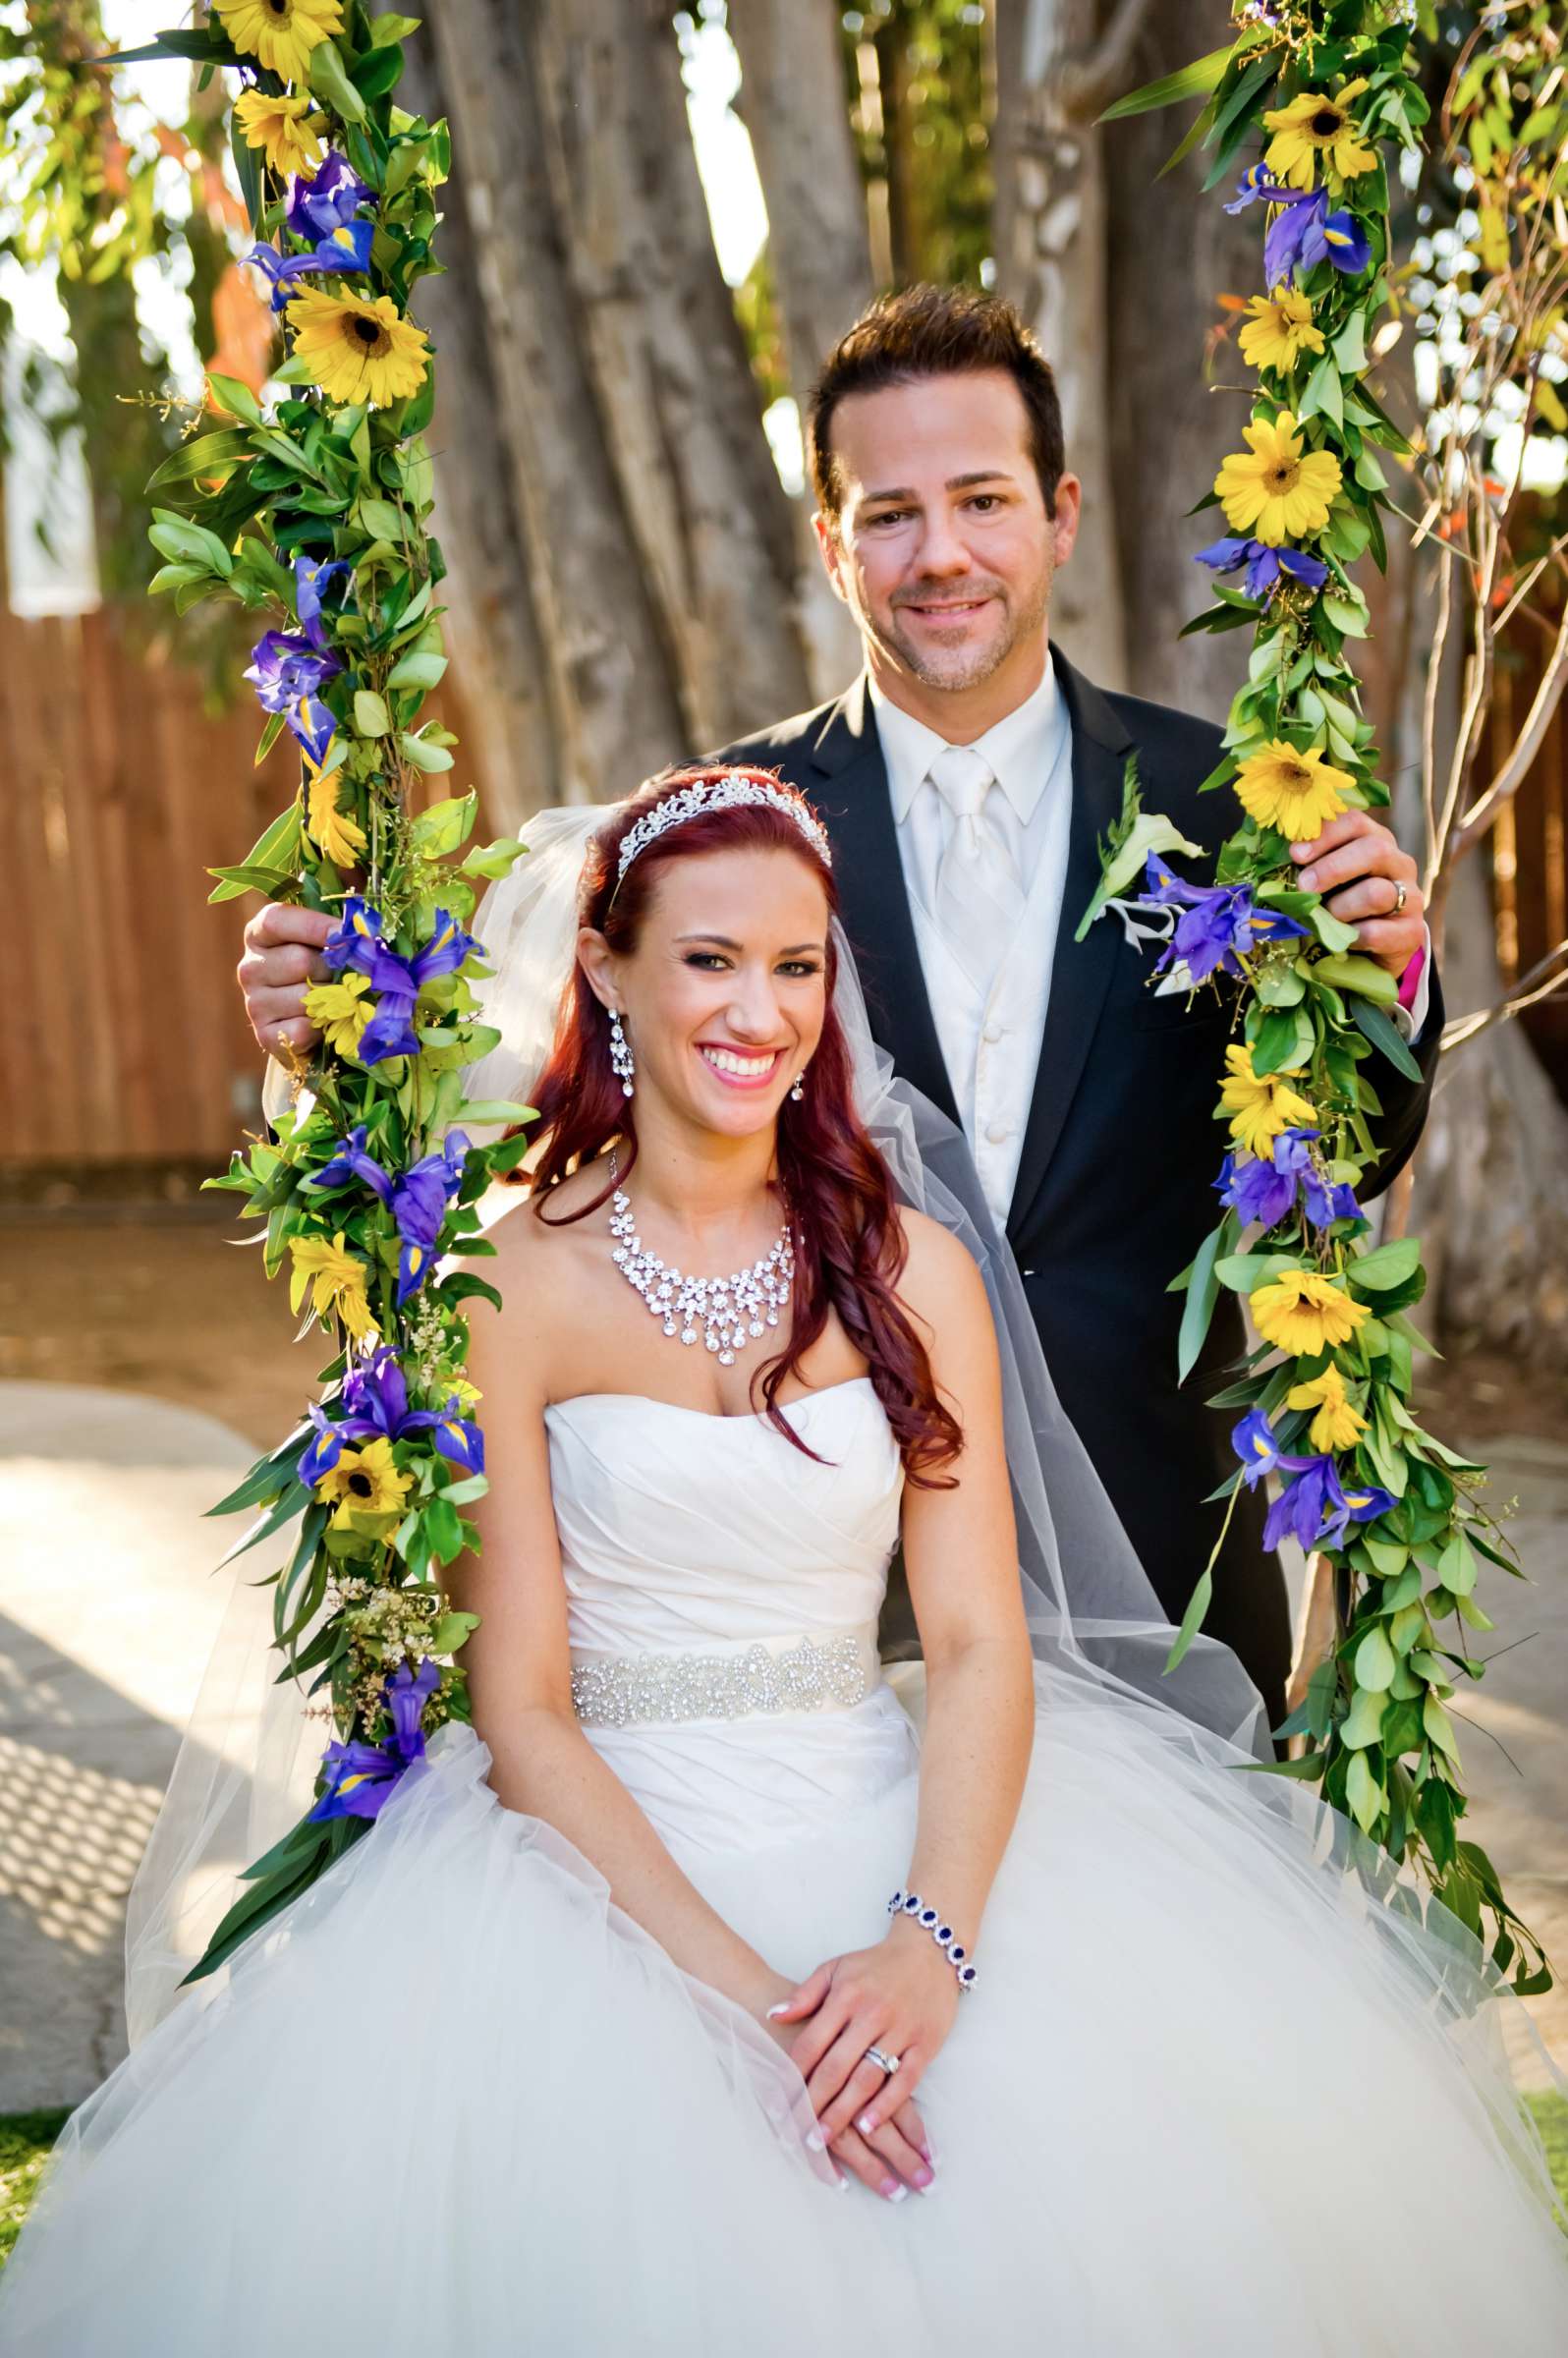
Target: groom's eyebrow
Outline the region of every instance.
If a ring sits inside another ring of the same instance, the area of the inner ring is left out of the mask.
[[[943,487],[950,492],[988,482],[1015,482],[1017,478],[1005,469],[996,468],[969,472],[947,478]],[[888,501],[913,501],[919,496],[914,487],[897,486],[867,491],[863,495],[863,505],[868,506]]]

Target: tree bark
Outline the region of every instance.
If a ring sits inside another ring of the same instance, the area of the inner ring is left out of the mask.
[[[794,616],[796,546],[790,509],[760,428],[759,403],[730,295],[719,271],[691,140],[676,37],[663,0],[554,0],[542,13],[541,58],[557,213],[571,224],[567,262],[620,496],[681,686],[682,727],[644,748],[644,766],[701,752],[809,702],[805,655]]]
[[[540,95],[540,14],[531,0],[445,0],[429,21],[464,181],[477,306],[483,320],[516,514],[521,522],[542,657],[540,680],[548,709],[563,799],[601,799],[625,792],[689,739],[677,667],[655,607],[612,458],[568,260],[568,235],[555,203]]]
[[[741,61],[743,82],[738,108],[752,141],[768,215],[768,246],[791,384],[805,435],[810,394],[827,353],[875,294],[865,193],[849,120],[838,11],[833,0],[730,0],[727,23]],[[793,502],[796,605],[813,697],[835,694],[852,678],[861,660],[859,634],[821,567],[810,520],[813,502],[809,485],[805,498]]]
[[[456,676],[461,683],[474,770],[482,785],[486,823],[497,833],[517,832],[528,814],[563,799],[563,782],[546,685],[547,674],[497,391],[477,290],[477,264],[467,205],[465,157],[460,150],[442,196],[441,254],[447,271],[420,282],[418,309],[437,347],[436,409],[430,437],[436,497],[434,524],[449,570],[441,588]],[[429,31],[423,27],[405,38],[405,68],[398,102],[432,121],[446,111]]]
[[[1181,625],[1208,602],[1206,579],[1192,557],[1224,527],[1217,510],[1193,519],[1185,513],[1211,485],[1222,458],[1239,443],[1252,402],[1233,344],[1220,345],[1212,385],[1204,366],[1205,340],[1216,319],[1219,294],[1260,292],[1262,224],[1258,207],[1234,218],[1225,212],[1226,186],[1203,194],[1208,156],[1193,156],[1162,181],[1155,177],[1191,119],[1192,106],[1120,121],[1102,133],[1106,195],[1109,306],[1108,410],[1116,470],[1116,526],[1124,596],[1131,685],[1138,694],[1222,718],[1244,669],[1236,635],[1178,640]],[[1171,73],[1216,45],[1216,13],[1209,0],[1159,0],[1135,52],[1129,86]]]
[[[1051,361],[1061,399],[1068,468],[1084,481],[1084,506],[1077,547],[1052,590],[1051,632],[1091,677],[1110,689],[1128,686],[1129,670],[1117,539],[1117,471],[1113,455],[1103,135],[1093,125],[1099,99],[1084,106],[1074,84],[1092,59],[1097,28],[1097,0],[1017,0],[998,17],[998,111],[996,144],[996,248],[998,288],[1016,304]]]

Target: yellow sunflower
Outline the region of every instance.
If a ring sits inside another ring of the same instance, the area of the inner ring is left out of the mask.
[[[1366,1306],[1355,1301],[1332,1280],[1315,1271],[1291,1268],[1248,1297],[1254,1320],[1262,1339],[1297,1357],[1309,1356],[1348,1341],[1369,1314]]]
[[[234,114],[249,145],[263,150],[269,167],[279,175],[314,170],[324,153],[320,133],[326,129],[325,120],[308,95],[269,94],[253,88],[241,94],[235,104]]]
[[[1318,157],[1342,179],[1352,179],[1374,168],[1376,157],[1361,140],[1349,116],[1349,103],[1368,87],[1365,77],[1345,84],[1336,98],[1305,91],[1283,107],[1265,112],[1264,126],[1275,135],[1266,150],[1266,167],[1274,176],[1303,191],[1314,188]]]
[[[213,13],[219,18],[236,50],[258,58],[262,66],[288,83],[307,80],[313,48],[343,29],[342,0],[212,0]]]
[[[1240,762],[1234,789],[1244,809],[1260,825],[1273,828],[1291,842],[1314,842],[1329,819],[1338,815],[1348,807],[1344,797],[1352,782],[1349,774],[1327,764],[1320,748],[1299,749],[1278,738]]]
[[[1254,296],[1249,303],[1250,317],[1240,330],[1239,345],[1242,358],[1252,367],[1289,372],[1302,351],[1320,352],[1324,347],[1324,335],[1314,323],[1311,303],[1287,282],[1268,295]]]
[[[345,1443],[335,1464],[320,1477],[314,1487],[316,1498],[335,1507],[331,1520],[333,1528],[364,1529],[371,1518],[400,1513],[414,1476],[394,1465],[391,1440],[378,1435],[363,1443]]]
[[[1251,1048],[1235,1043],[1226,1048],[1227,1077],[1221,1088],[1221,1104],[1231,1115],[1229,1131],[1238,1144],[1256,1156],[1266,1156],[1271,1140],[1292,1128],[1316,1127],[1316,1113],[1312,1103],[1290,1085],[1289,1077],[1279,1074],[1256,1075]]]
[[[311,1292],[312,1308],[317,1318],[328,1319],[335,1309],[353,1339],[362,1340],[379,1331],[365,1295],[365,1266],[349,1249],[344,1231],[332,1238],[290,1238],[290,1249],[294,1263],[290,1290],[291,1310],[299,1312],[308,1286]]]
[[[1251,451],[1229,455],[1222,464],[1213,484],[1233,533],[1254,536],[1270,547],[1321,531],[1328,521],[1329,505],[1340,489],[1341,472],[1337,459],[1329,452],[1304,450],[1292,413],[1283,410],[1272,422],[1258,417],[1242,431]]]
[[[1343,1378],[1337,1366],[1331,1362],[1317,1377],[1295,1385],[1286,1394],[1286,1406],[1297,1409],[1312,1407],[1316,1410],[1307,1432],[1313,1448],[1322,1454],[1352,1448],[1363,1432],[1367,1431],[1367,1420],[1347,1399]]]
[[[347,404],[363,402],[381,407],[415,393],[425,377],[429,348],[424,332],[399,313],[393,299],[340,296],[315,288],[302,290],[288,304],[288,317],[294,332],[294,353],[311,368],[312,380],[333,400]]]
[[[312,768],[307,757],[308,830],[326,858],[341,868],[352,867],[366,844],[365,832],[356,819],[338,809],[337,792],[341,772],[324,775]]]
[[[357,1056],[360,1040],[375,1009],[367,978],[350,970],[333,982],[314,985],[306,993],[304,1005],[307,1017],[321,1030],[330,1047],[341,1056]]]

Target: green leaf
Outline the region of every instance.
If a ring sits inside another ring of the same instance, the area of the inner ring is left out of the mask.
[[[264,414],[257,399],[249,386],[240,379],[208,369],[206,381],[216,404],[221,410],[258,426],[264,422]]]
[[[377,497],[365,496],[359,501],[357,513],[362,527],[375,537],[397,544],[404,538],[404,519],[395,503]]]
[[[1375,1005],[1360,994],[1347,994],[1347,1005],[1353,1021],[1365,1037],[1408,1079],[1418,1083],[1423,1080],[1422,1070],[1400,1034],[1381,1007]]]
[[[234,559],[230,550],[214,533],[167,509],[153,508],[154,523],[148,530],[147,536],[159,553],[172,560],[194,563],[226,580],[233,569]]]
[[[430,1653],[438,1655],[453,1654],[460,1650],[474,1628],[478,1626],[480,1617],[476,1614],[457,1611],[447,1611],[436,1623],[430,1632],[428,1641]]]
[[[1438,1568],[1438,1575],[1442,1585],[1456,1597],[1468,1597],[1474,1590],[1479,1575],[1475,1552],[1465,1532],[1458,1529],[1442,1553]]]
[[[437,802],[416,815],[411,830],[414,845],[420,857],[430,860],[442,858],[457,850],[472,830],[477,811],[477,794],[472,788],[467,794]]]
[[[411,766],[426,774],[445,772],[453,767],[453,756],[448,748],[427,742],[422,736],[401,731],[396,741],[401,754]]]
[[[1164,1665],[1164,1674],[1169,1675],[1178,1667],[1200,1630],[1212,1596],[1212,1564],[1205,1567],[1195,1588],[1184,1614],[1178,1635]]]
[[[391,720],[383,698],[372,691],[361,689],[354,694],[353,704],[355,728],[363,738],[375,739],[391,734]]]
[[[1148,113],[1216,89],[1233,55],[1228,43],[1173,74],[1147,84],[1109,105],[1096,120],[1102,124]]]
[[[311,89],[346,123],[358,125],[364,121],[365,102],[350,80],[341,54],[331,39],[320,41],[310,53],[308,76]]]
[[[1387,1703],[1386,1693],[1363,1687],[1358,1692],[1350,1712],[1337,1730],[1341,1741],[1348,1749],[1361,1750],[1378,1743],[1381,1737]]]
[[[419,28],[423,20],[396,14],[386,13],[372,18],[369,27],[370,40],[372,48],[380,48],[402,41]]]
[[[448,657],[438,650],[414,648],[399,658],[388,675],[387,686],[394,690],[411,689],[426,691],[437,685],[448,667]]]
[[[1225,1247],[1235,1239],[1236,1225],[1233,1213],[1205,1238],[1193,1262],[1178,1340],[1178,1381],[1185,1381],[1198,1360],[1208,1330],[1221,1285],[1215,1266]]]
[[[248,427],[219,429],[200,435],[183,444],[162,463],[148,479],[146,488],[149,492],[169,484],[193,480],[197,477],[215,473],[241,459],[249,460],[252,454],[251,434]]]
[[[505,1124],[509,1126],[534,1118],[534,1108],[509,1100],[477,1099],[461,1105],[461,1120],[466,1127],[470,1123],[482,1125]]]
[[[1300,1256],[1277,1253],[1254,1253],[1221,1257],[1215,1263],[1215,1274],[1221,1284],[1234,1291],[1250,1293],[1262,1284],[1270,1282],[1283,1271],[1300,1266]]]
[[[1354,1658],[1354,1675],[1358,1686],[1374,1693],[1385,1693],[1393,1680],[1396,1664],[1396,1656],[1381,1622],[1372,1625],[1358,1644]]]
[[[1422,1244],[1419,1238],[1406,1237],[1351,1259],[1346,1272],[1353,1289],[1389,1290],[1406,1282],[1420,1264]]]
[[[520,839],[503,837],[471,852],[461,865],[459,873],[496,879],[506,875],[527,847]]]
[[[1386,1806],[1386,1793],[1373,1774],[1364,1751],[1357,1751],[1352,1757],[1346,1778],[1346,1799],[1352,1813],[1363,1831],[1369,1834]]]

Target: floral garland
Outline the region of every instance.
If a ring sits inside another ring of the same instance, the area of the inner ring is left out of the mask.
[[[1253,631],[1253,651],[1207,789],[1231,788],[1245,818],[1219,849],[1211,884],[1182,880],[1165,856],[1201,853],[1168,819],[1141,812],[1136,777],[1102,854],[1102,878],[1081,929],[1112,905],[1135,934],[1163,936],[1162,989],[1232,985],[1238,1018],[1216,1109],[1230,1140],[1216,1184],[1223,1215],[1172,1289],[1186,1291],[1178,1359],[1183,1378],[1198,1360],[1221,1287],[1245,1298],[1261,1343],[1213,1404],[1241,1411],[1232,1438],[1239,1465],[1219,1495],[1277,1478],[1262,1543],[1270,1552],[1287,1532],[1330,1560],[1337,1604],[1336,1644],[1281,1731],[1306,1745],[1277,1771],[1312,1782],[1396,1861],[1411,1863],[1473,1934],[1490,1920],[1492,1961],[1525,1993],[1551,1986],[1540,1948],[1508,1906],[1486,1853],[1458,1833],[1466,1809],[1451,1703],[1459,1680],[1482,1676],[1471,1634],[1492,1626],[1475,1598],[1479,1557],[1516,1572],[1511,1549],[1479,1496],[1484,1473],[1426,1432],[1411,1407],[1415,1354],[1429,1348],[1409,1316],[1426,1287],[1418,1239],[1370,1246],[1358,1190],[1373,1161],[1377,1063],[1421,1077],[1387,1010],[1399,986],[1296,875],[1289,851],[1344,810],[1387,805],[1348,648],[1368,632],[1368,607],[1348,569],[1366,552],[1384,563],[1382,449],[1409,449],[1366,382],[1385,295],[1389,230],[1385,143],[1415,151],[1428,109],[1409,67],[1409,12],[1371,0],[1238,0],[1232,45],[1107,110],[1121,116],[1207,92],[1204,110],[1177,153],[1212,146],[1211,189],[1256,138],[1263,154],[1246,167],[1228,209],[1262,208],[1264,292],[1250,299],[1239,350],[1258,379],[1243,450],[1225,460],[1205,502],[1222,506],[1230,533],[1199,553],[1219,601],[1188,629]],[[1173,1661],[1200,1627],[1210,1597],[1212,1558],[1187,1613]]]
[[[410,813],[410,777],[452,767],[451,734],[417,716],[447,666],[434,594],[444,564],[428,532],[433,366],[428,339],[407,311],[412,285],[429,270],[448,133],[392,104],[411,18],[367,15],[359,0],[215,0],[202,28],[165,31],[135,57],[175,56],[241,72],[231,126],[234,157],[257,240],[247,257],[267,282],[288,349],[273,412],[232,377],[209,376],[210,404],[235,422],[196,434],[152,477],[154,544],[167,561],[153,583],[182,612],[215,594],[281,617],[257,639],[247,674],[265,715],[257,759],[286,727],[301,749],[301,789],[240,865],[216,870],[218,901],[254,889],[338,915],[324,956],[333,976],[307,998],[324,1042],[293,1108],[211,1185],[244,1196],[243,1217],[264,1220],[267,1275],[289,1268],[292,1307],[335,1338],[320,1401],[212,1512],[257,1511],[230,1558],[291,1531],[287,1561],[272,1575],[274,1643],[333,1725],[309,1813],[242,1878],[246,1884],[188,1980],[208,1974],[364,1833],[430,1731],[470,1712],[460,1652],[477,1617],[450,1609],[439,1576],[477,1537],[461,1510],[486,1489],[477,1394],[465,1377],[467,1301],[496,1291],[442,1256],[487,1256],[475,1202],[525,1151],[522,1137],[476,1149],[451,1124],[462,1098],[461,1069],[495,1044],[497,1033],[474,1020],[481,948],[467,930],[476,880],[503,875],[523,847],[509,839],[459,858],[476,815],[473,792]],[[469,1102],[468,1119],[500,1126],[527,1117],[527,1107]]]

